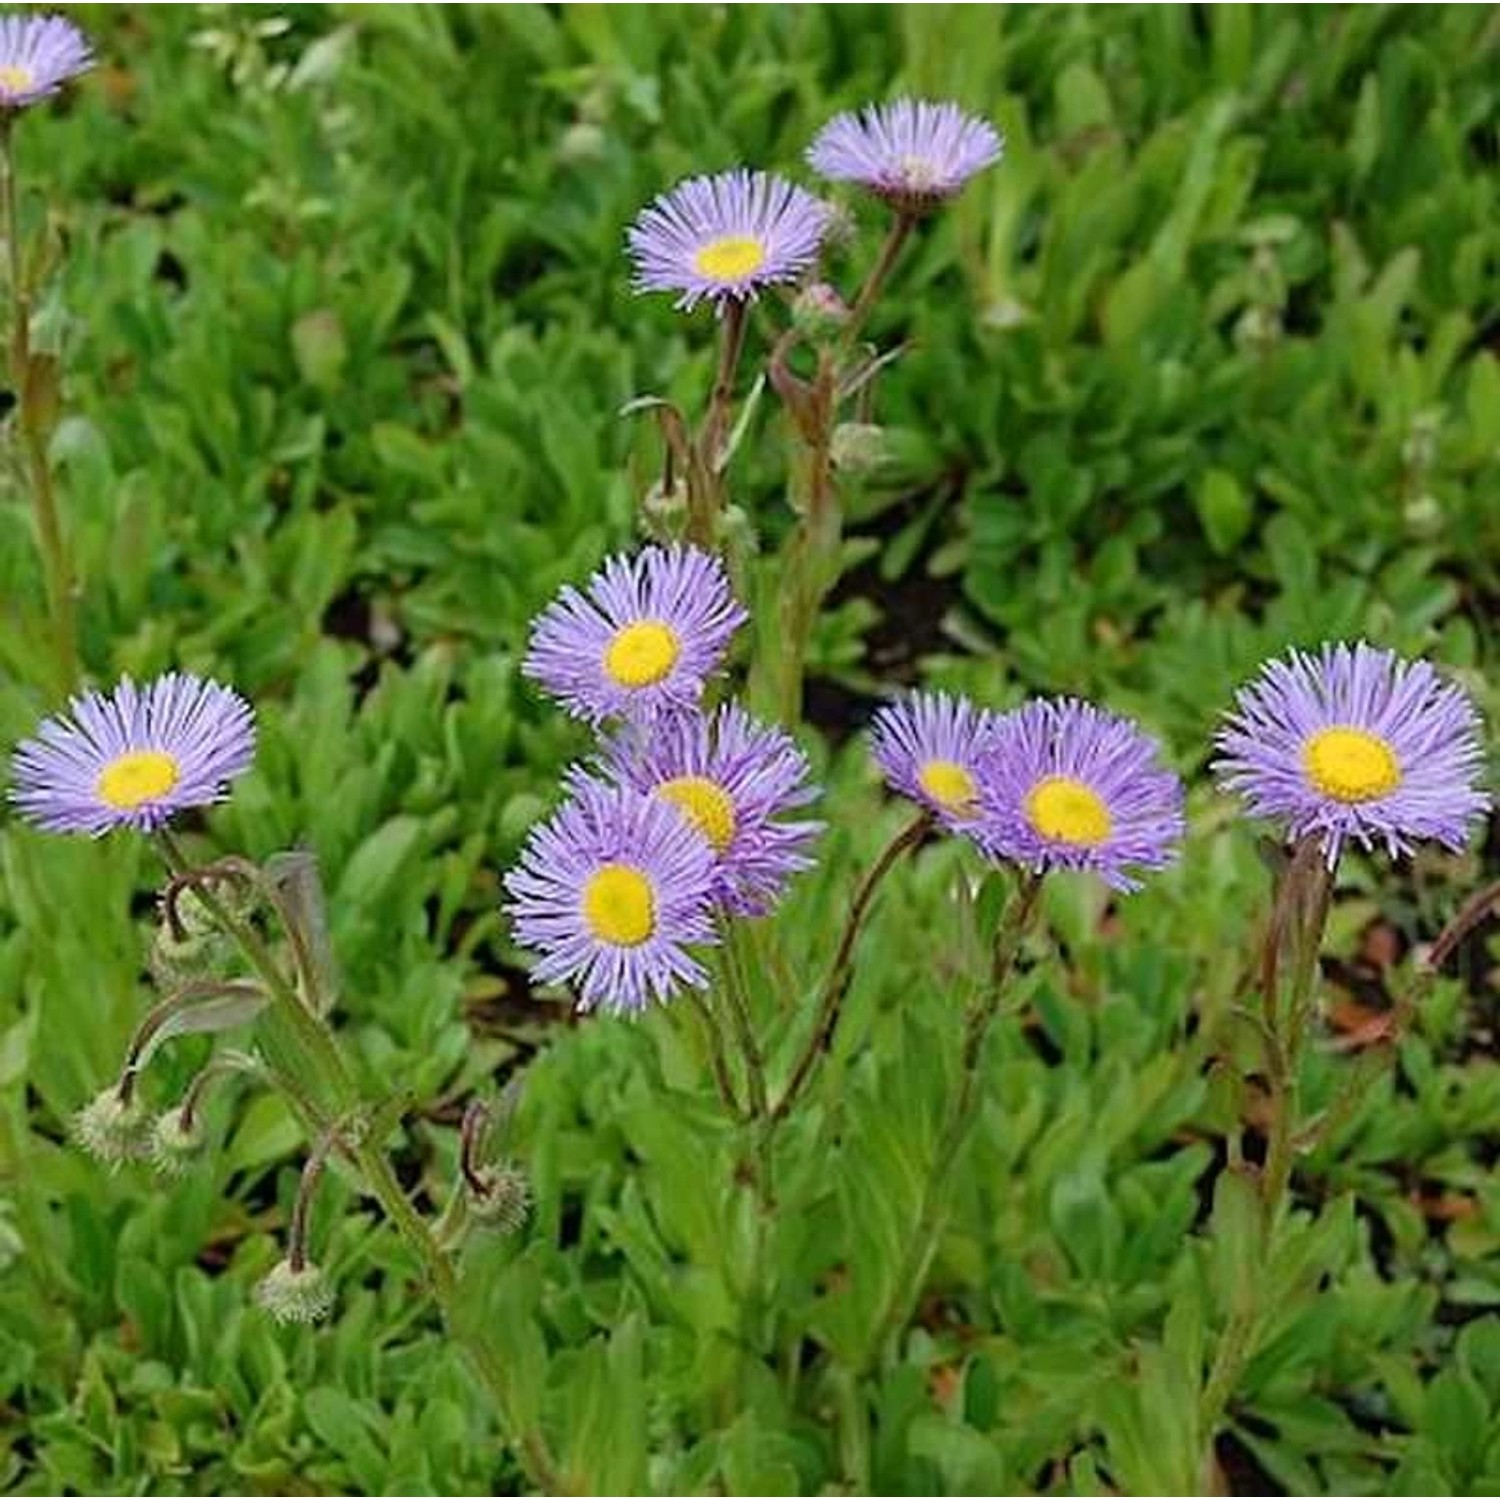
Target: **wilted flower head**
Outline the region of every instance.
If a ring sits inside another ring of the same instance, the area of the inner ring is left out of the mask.
[[[603,764],[611,776],[672,805],[707,839],[714,853],[713,900],[735,915],[762,915],[775,905],[792,874],[811,865],[808,850],[822,827],[820,822],[784,816],[816,798],[808,759],[785,731],[759,722],[733,702],[706,717],[699,712],[667,719],[649,736],[627,732],[610,744]]]
[[[78,28],[60,16],[13,14],[0,17],[0,113],[14,113],[56,92],[65,82],[86,72],[94,63],[88,42]]]
[[[128,677],[110,694],[88,692],[71,700],[68,714],[51,717],[15,753],[10,798],[25,818],[48,831],[100,834],[118,826],[154,831],[181,810],[222,801],[230,781],[248,768],[254,756],[255,732],[252,711],[239,695],[220,684],[173,672],[139,689]]]
[[[1158,745],[1130,721],[1075,699],[1037,700],[1000,719],[979,768],[980,816],[975,837],[990,856],[1040,873],[1051,869],[1090,870],[1120,891],[1138,888],[1132,871],[1162,868],[1173,859],[1184,829],[1182,785],[1175,775],[1158,764]]]
[[[523,670],[574,715],[596,725],[617,717],[648,724],[664,709],[682,710],[696,707],[707,679],[719,668],[733,634],[748,617],[733,596],[720,559],[699,549],[676,546],[647,548],[634,557],[618,555],[607,560],[581,593],[570,585],[537,617]]]
[[[290,1259],[283,1259],[275,1265],[256,1287],[255,1296],[258,1303],[276,1321],[285,1324],[310,1324],[322,1321],[332,1312],[335,1296],[333,1285],[323,1271],[309,1260],[295,1266]]]
[[[517,941],[541,955],[534,974],[543,981],[570,981],[578,986],[583,1006],[635,1013],[655,1001],[666,1002],[682,986],[703,987],[709,977],[688,948],[715,940],[710,904],[715,866],[713,847],[672,804],[630,789],[582,779],[573,797],[555,816],[532,831],[517,867],[504,878]]]
[[[482,1167],[467,1184],[467,1205],[470,1216],[480,1226],[500,1235],[514,1234],[524,1225],[531,1209],[531,1193],[529,1181],[523,1169],[515,1161],[503,1160]]]
[[[968,833],[978,812],[978,782],[981,758],[999,718],[964,698],[941,692],[918,692],[878,710],[871,726],[871,750],[890,787],[930,811],[951,832]]]
[[[1239,691],[1235,709],[1216,738],[1221,753],[1214,766],[1222,787],[1242,795],[1252,815],[1284,823],[1289,838],[1321,837],[1330,867],[1336,864],[1345,839],[1369,848],[1382,842],[1393,856],[1409,852],[1413,842],[1430,839],[1454,850],[1464,847],[1472,822],[1487,810],[1491,800],[1477,785],[1483,761],[1478,715],[1467,695],[1428,664],[1361,643],[1324,645],[1316,655],[1296,651],[1266,665],[1257,679]]]
[[[772,174],[740,169],[697,177],[682,182],[643,210],[628,232],[628,246],[636,267],[636,290],[679,292],[678,306],[689,310],[705,297],[719,304],[753,298],[762,287],[796,280],[814,264],[820,251],[829,213],[827,206],[808,192]]]
[[[907,214],[927,213],[958,192],[972,176],[1001,157],[1004,143],[990,123],[961,109],[956,103],[901,100],[840,114],[823,126],[806,154],[812,168],[830,180],[855,182]]]

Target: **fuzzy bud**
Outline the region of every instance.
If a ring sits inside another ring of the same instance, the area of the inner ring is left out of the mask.
[[[117,1086],[102,1092],[78,1113],[74,1122],[75,1138],[88,1154],[113,1167],[146,1155],[149,1148],[149,1120],[135,1097],[123,1098]]]
[[[334,1304],[334,1290],[325,1273],[312,1262],[306,1262],[299,1268],[294,1267],[289,1259],[282,1259],[259,1283],[255,1292],[257,1303],[274,1319],[281,1324],[312,1324],[327,1318]]]
[[[799,331],[815,342],[827,339],[837,334],[848,322],[850,314],[848,305],[833,286],[825,282],[815,282],[804,287],[795,298],[792,311],[794,321]]]
[[[669,485],[661,482],[654,483],[642,500],[642,511],[648,532],[657,536],[672,537],[678,534],[687,514],[688,494],[686,484],[679,479]]]
[[[153,937],[149,958],[152,975],[159,987],[169,988],[185,979],[201,976],[217,967],[230,952],[228,942],[217,930],[213,920],[196,892],[185,888],[178,893],[175,903],[177,919],[176,929],[165,911]]]
[[[203,1149],[205,1137],[199,1120],[186,1118],[182,1109],[175,1108],[159,1116],[152,1127],[149,1144],[150,1157],[156,1170],[164,1176],[179,1177],[184,1173]]]
[[[513,1234],[522,1227],[529,1216],[531,1201],[529,1184],[524,1172],[516,1162],[506,1160],[484,1167],[468,1185],[468,1207],[471,1220],[475,1225],[503,1235]]]
[[[857,474],[869,474],[878,469],[889,455],[884,429],[877,425],[868,423],[841,423],[833,432],[830,451],[835,467],[842,471]]]

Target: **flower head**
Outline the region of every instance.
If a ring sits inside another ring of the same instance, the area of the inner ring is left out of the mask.
[[[706,297],[716,303],[753,298],[763,286],[797,280],[816,262],[829,220],[829,207],[811,194],[772,174],[739,169],[685,180],[644,209],[628,231],[628,247],[636,268],[636,290],[678,292],[678,306],[689,310]]]
[[[838,115],[824,126],[806,153],[810,166],[828,180],[855,182],[909,215],[929,212],[956,194],[974,174],[999,159],[1004,148],[1001,136],[987,121],[963,111],[956,103],[901,100]]]
[[[711,717],[696,713],[667,719],[652,735],[623,734],[607,749],[603,766],[610,776],[672,806],[707,839],[715,855],[712,890],[714,902],[735,915],[763,915],[774,907],[791,875],[813,863],[806,852],[823,826],[818,821],[785,819],[784,815],[816,798],[808,759],[786,732],[760,723],[733,702],[719,708]]]
[[[172,672],[140,689],[127,677],[109,695],[91,691],[73,699],[66,714],[49,718],[15,753],[10,798],[25,818],[48,831],[100,834],[118,826],[154,831],[181,810],[222,801],[230,781],[248,769],[254,755],[255,731],[252,710],[237,693],[214,682]]]
[[[1406,660],[1362,642],[1324,645],[1317,655],[1296,651],[1266,665],[1257,679],[1238,691],[1236,708],[1216,738],[1221,753],[1214,766],[1221,786],[1243,796],[1252,815],[1282,822],[1290,838],[1321,837],[1330,867],[1336,864],[1345,839],[1369,848],[1381,842],[1393,856],[1409,852],[1414,842],[1430,838],[1454,850],[1464,847],[1471,823],[1488,809],[1491,799],[1476,786],[1483,759],[1477,712],[1466,694],[1425,662]]]
[[[940,692],[917,692],[876,712],[871,729],[872,753],[891,788],[929,810],[950,832],[969,833],[978,811],[978,785],[981,758],[999,720],[998,716],[973,704],[970,700]]]
[[[145,1156],[149,1150],[150,1119],[135,1095],[122,1093],[118,1084],[101,1092],[74,1117],[74,1136],[87,1153],[109,1166],[117,1167],[124,1162]]]
[[[277,1263],[257,1285],[255,1295],[257,1302],[279,1324],[314,1324],[328,1317],[334,1307],[335,1291],[325,1272],[309,1260],[295,1265],[289,1258]]]
[[[574,715],[596,725],[615,717],[649,724],[663,711],[696,708],[706,680],[718,669],[732,636],[748,616],[733,597],[721,561],[710,554],[690,547],[648,547],[634,557],[619,555],[607,560],[582,593],[569,586],[537,618],[523,670]]]
[[[1091,870],[1119,891],[1138,887],[1132,870],[1161,868],[1173,859],[1184,828],[1182,786],[1176,775],[1158,765],[1158,745],[1131,722],[1076,699],[1036,700],[1000,720],[981,764],[979,844],[992,856],[1040,872],[1055,869]]]
[[[16,112],[56,92],[64,83],[88,70],[94,61],[88,42],[78,28],[62,17],[13,14],[0,17],[0,113]]]
[[[670,803],[625,788],[579,779],[570,802],[531,833],[517,868],[506,876],[507,906],[519,942],[540,954],[535,976],[544,981],[570,981],[578,986],[583,1006],[630,1012],[642,1011],[653,999],[665,1002],[682,986],[704,987],[708,975],[688,949],[715,940],[710,901],[715,864],[712,846]]]

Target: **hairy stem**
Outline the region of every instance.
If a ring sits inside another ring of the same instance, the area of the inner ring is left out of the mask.
[[[505,1426],[512,1432],[533,1482],[545,1493],[561,1493],[559,1472],[543,1435],[534,1429],[516,1430],[509,1374],[489,1343],[462,1314],[459,1282],[452,1262],[399,1183],[383,1149],[353,1133],[348,1152],[383,1213],[422,1268],[447,1327],[487,1389]],[[301,998],[258,933],[219,899],[210,881],[198,880],[171,832],[164,830],[156,836],[173,877],[191,886],[211,918],[235,943],[275,999],[278,1015],[287,1021],[312,1060],[326,1071],[324,1077],[342,1112],[352,1109],[359,1101],[354,1081],[332,1032],[315,1013],[315,996]],[[326,1133],[336,1123],[322,1104],[311,1105],[315,1123]]]
[[[59,516],[48,452],[48,416],[38,408],[30,341],[31,296],[24,274],[17,196],[13,113],[0,114],[0,236],[4,241],[10,320],[9,357],[12,389],[17,403],[15,420],[30,491],[38,543],[41,552],[58,696],[65,697],[76,686],[79,674],[72,566]]]
[[[948,1187],[977,1110],[979,1074],[984,1045],[1002,1002],[1023,942],[1035,919],[1043,876],[1030,873],[1010,901],[994,937],[988,981],[966,1018],[958,1088],[951,1100],[924,1185],[918,1211],[883,1315],[877,1320],[866,1358],[866,1366],[874,1363],[907,1320],[913,1299],[918,1295],[942,1227]]]
[[[797,1061],[786,1086],[770,1112],[769,1123],[773,1126],[789,1115],[810,1082],[819,1063],[829,1052],[841,1009],[853,977],[853,953],[880,884],[904,854],[918,846],[932,826],[931,816],[924,811],[903,829],[882,852],[860,884],[851,903],[830,969],[823,985],[817,1015],[811,1035]]]

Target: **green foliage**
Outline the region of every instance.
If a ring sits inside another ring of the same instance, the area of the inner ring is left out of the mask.
[[[779,1080],[791,1065],[850,885],[897,827],[850,732],[875,694],[921,677],[1008,702],[1030,688],[1084,692],[1145,718],[1191,771],[1232,685],[1269,650],[1354,633],[1449,662],[1491,711],[1489,616],[1500,580],[1498,33],[1482,7],[1202,7],[182,7],[81,12],[106,65],[65,104],[19,126],[24,221],[58,268],[35,338],[62,359],[64,415],[52,446],[80,575],[82,652],[97,681],[179,665],[231,679],[258,703],[262,750],[232,801],[186,835],[199,854],[311,848],[325,871],[341,1027],[372,1092],[422,1101],[394,1132],[405,1186],[438,1203],[454,1180],[456,1104],[525,1069],[508,1148],[526,1165],[536,1209],[523,1233],[466,1252],[463,1303],[511,1376],[510,1410],[491,1411],[419,1288],[412,1256],[334,1169],[313,1223],[340,1305],[328,1328],[279,1329],[252,1302],[290,1216],[303,1130],[282,1104],[226,1084],[207,1108],[211,1153],[176,1183],[93,1165],[66,1141],[71,1117],[108,1083],[147,998],[154,855],[130,838],[87,845],[0,826],[0,1487],[20,1493],[512,1493],[527,1482],[505,1434],[544,1432],[568,1484],[584,1492],[1173,1493],[1212,1483],[1354,1493],[1491,1493],[1500,1482],[1500,1071],[1490,1054],[1498,1000],[1482,944],[1416,1019],[1395,1060],[1298,1160],[1295,1208],[1262,1264],[1244,1254],[1255,1210],[1230,1154],[1258,1101],[1228,1079],[1253,1053],[1237,1027],[1268,887],[1248,831],[1202,794],[1184,865],[1118,908],[1086,883],[1052,885],[1045,919],[1064,961],[1026,964],[1016,1007],[983,1056],[983,1099],[917,1311],[891,1351],[870,1347],[921,1198],[996,903],[963,850],[932,847],[894,875],[868,934],[824,1085],[781,1142],[781,1214],[759,1253],[741,1146],[706,1087],[702,1038],[689,1011],[569,1026],[565,996],[529,989],[498,913],[498,878],[581,742],[518,679],[529,616],[631,532],[661,457],[651,423],[620,408],[648,392],[695,407],[712,373],[711,322],[629,294],[622,231],[643,202],[684,174],[746,161],[789,169],[834,108],[906,89],[960,98],[1005,128],[1009,156],[920,237],[872,328],[900,356],[874,396],[880,460],[850,483],[845,589],[816,634],[812,701],[829,788],[824,868],[800,882],[775,955],[761,932],[754,1000]],[[1351,1035],[1337,1008],[1407,980],[1370,937],[1428,938],[1484,873],[1478,858],[1424,858],[1402,875],[1351,862],[1332,925],[1329,1038]],[[44,708],[43,593],[17,475],[0,473],[0,731],[14,743]],[[1239,1290],[1270,1274],[1286,1290],[1237,1389],[1209,1476],[1198,1395]],[[762,402],[735,462],[736,499],[766,539],[785,533],[775,414]],[[146,1085],[153,1108],[178,1099],[207,1045],[191,1036],[162,1049]],[[1320,1045],[1301,1079],[1308,1108],[1331,1113],[1349,1060]],[[879,226],[856,204],[856,241],[832,269],[846,291]]]

